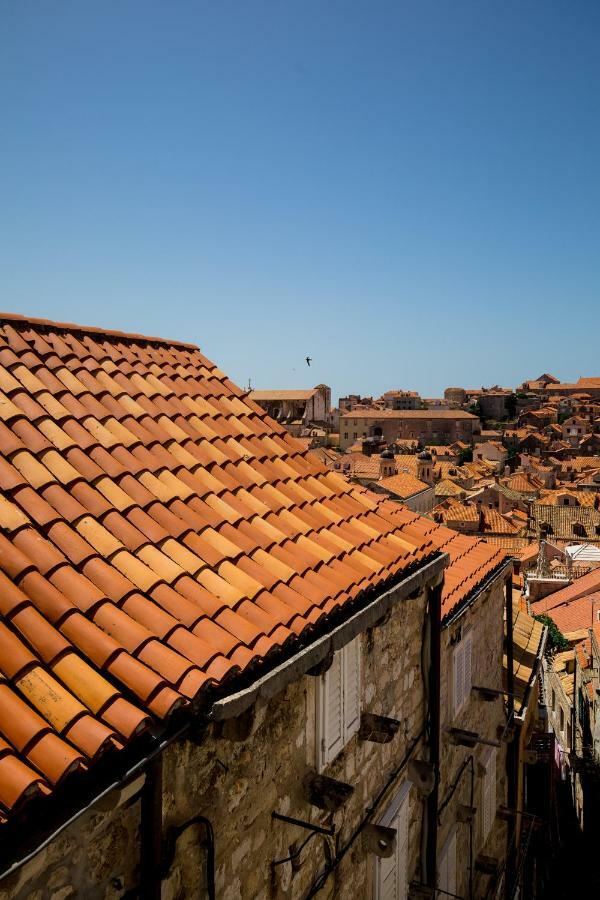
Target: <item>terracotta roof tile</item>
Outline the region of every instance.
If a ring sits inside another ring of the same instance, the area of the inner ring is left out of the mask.
[[[294,440],[192,345],[4,315],[0,317],[0,665],[0,823],[31,797],[42,796],[73,772],[92,766],[98,756],[118,750],[156,720],[167,716],[240,672],[248,679],[249,667],[269,666],[302,636],[303,640],[366,590],[383,589],[440,551],[448,551],[453,559],[444,593],[445,616],[506,559],[500,549],[455,534],[328,471],[316,455]]]

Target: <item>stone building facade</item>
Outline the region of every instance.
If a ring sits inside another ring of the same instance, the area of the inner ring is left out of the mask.
[[[424,731],[425,702],[421,655],[423,624],[426,616],[427,590],[422,588],[415,597],[397,603],[386,620],[359,634],[361,711],[390,717],[401,722],[395,738],[383,745],[354,736],[322,773],[355,787],[349,800],[334,814],[318,809],[306,800],[305,777],[318,770],[316,696],[321,675],[305,675],[274,697],[256,705],[247,738],[232,721],[211,724],[194,740],[179,740],[166,749],[162,761],[162,800],[163,842],[171,829],[201,815],[209,819],[214,827],[216,896],[225,900],[305,897],[328,860],[343,848],[404,756],[426,758],[425,739],[412,740]],[[122,798],[117,791],[103,804],[112,810],[93,809],[64,832],[26,866],[0,883],[0,897],[7,900],[66,900],[71,897],[89,900],[114,900],[135,894],[140,882],[141,779]],[[182,832],[175,845],[172,863],[163,876],[162,897],[166,900],[208,896],[206,881],[207,859],[205,826],[195,823]],[[378,860],[357,838],[327,883],[337,897],[374,897]],[[406,791],[409,824],[407,879],[419,878],[423,800],[410,784],[406,764],[379,801],[372,822],[377,822],[400,791]],[[311,832],[271,817],[274,812],[336,830],[332,836],[315,834],[298,856],[294,855]],[[276,864],[292,854],[295,859]]]
[[[264,409],[270,417],[285,425],[291,433],[298,437],[302,428],[308,427],[312,423],[320,424],[325,426],[329,424],[331,409],[331,387],[321,384],[310,390],[255,390],[250,393],[250,397]]]
[[[407,822],[406,884],[422,882],[422,845],[427,797],[411,780],[411,760],[427,761],[429,752],[424,733],[428,703],[422,655],[429,590],[395,604],[386,618],[359,634],[361,711],[396,719],[401,725],[390,743],[377,743],[355,734],[331,764],[321,768],[323,774],[354,787],[351,797],[335,812],[323,811],[307,801],[306,778],[318,770],[317,694],[323,674],[305,674],[277,695],[256,705],[237,719],[210,723],[194,737],[173,742],[162,756],[162,824],[164,849],[174,828],[180,831],[162,875],[162,899],[169,900],[208,896],[206,828],[197,817],[209,819],[214,830],[216,896],[225,900],[264,900],[307,897],[330,860],[342,855],[321,896],[376,898],[382,863],[362,837],[350,840],[372,806],[371,824],[386,823],[386,811],[401,801]],[[475,897],[491,896],[494,877],[477,869],[481,854],[501,861],[505,837],[503,823],[493,820],[484,839],[481,808],[490,750],[495,754],[493,810],[505,798],[504,745],[497,737],[504,724],[503,701],[483,702],[471,689],[458,715],[453,714],[456,645],[471,638],[471,683],[501,689],[503,578],[500,572],[459,617],[442,628],[440,673],[441,741],[439,799],[438,878],[446,877],[449,852],[455,853],[456,894],[467,897],[471,876]],[[0,898],[47,900],[112,900],[134,896],[140,882],[143,781],[142,777],[121,792],[115,791],[59,836],[32,861],[0,884]],[[469,730],[500,746],[477,745],[474,750],[453,744],[448,730],[453,727]],[[313,834],[299,826],[273,818],[272,812],[334,830],[333,835]],[[462,806],[476,808],[472,822],[463,822]],[[457,776],[459,784],[446,804]]]
[[[459,440],[471,444],[474,435],[480,431],[480,421],[478,417],[462,410],[374,410],[355,410],[340,416],[340,446],[343,451],[356,442],[368,437],[382,437],[388,444],[398,440],[409,439],[419,440],[423,445],[435,444],[450,444]]]
[[[444,851],[454,854],[455,862],[447,868],[455,872],[455,880],[447,889],[458,896],[482,898],[495,896],[501,878],[506,845],[506,826],[496,815],[496,807],[506,803],[507,794],[505,729],[506,717],[502,695],[503,623],[506,582],[506,573],[499,573],[492,582],[479,592],[462,614],[448,622],[442,630],[441,677],[441,741],[439,807],[438,866],[443,863]],[[467,691],[463,701],[457,709],[457,675],[456,655],[469,643]],[[454,742],[451,728],[473,733],[483,740],[471,746]],[[483,700],[474,686],[498,691],[494,700]],[[497,862],[497,872],[491,872],[493,861]],[[472,816],[468,808],[475,808]]]

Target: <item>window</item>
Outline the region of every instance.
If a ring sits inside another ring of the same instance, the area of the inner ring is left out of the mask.
[[[353,435],[353,439],[355,439],[356,440],[358,436],[357,432],[354,432]]]
[[[347,440],[348,438],[348,432],[345,432],[344,435],[344,439]]]
[[[565,723],[565,717],[564,710],[561,706],[560,711],[560,730],[561,734],[564,733]]]
[[[360,637],[356,638],[334,654],[332,665],[320,680],[317,692],[317,703],[318,767],[320,771],[338,755],[351,738],[358,730],[360,722],[361,693],[360,688]]]
[[[446,841],[441,853],[438,866],[437,879],[437,886],[441,892],[451,895],[457,895],[456,874],[456,828],[454,828]]]
[[[496,812],[496,748],[490,748],[486,763],[482,786],[481,810],[482,842],[486,842],[494,821]]]
[[[556,693],[554,689],[552,689],[552,695],[551,708],[553,712],[555,711],[556,707]]]
[[[408,823],[410,786],[407,782],[399,792],[383,817],[379,824],[396,830],[396,841],[395,852],[390,858],[377,858],[375,870],[375,900],[406,900],[408,889],[407,859],[408,855]]]
[[[455,717],[460,712],[469,697],[471,689],[471,666],[472,636],[470,633],[463,636],[461,641],[455,646],[453,656],[453,697],[454,701],[453,705]]]

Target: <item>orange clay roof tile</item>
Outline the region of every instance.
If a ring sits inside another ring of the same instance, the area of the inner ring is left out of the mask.
[[[331,473],[302,443],[296,441],[192,345],[2,314],[0,318],[0,636],[0,827],[27,799],[45,795],[70,774],[93,766],[98,756],[117,751],[145,729],[240,673],[247,681],[251,667],[266,667],[318,628],[325,630],[331,617],[367,590],[382,590],[442,550],[452,557],[443,599],[445,615],[506,558],[500,549],[456,534]]]

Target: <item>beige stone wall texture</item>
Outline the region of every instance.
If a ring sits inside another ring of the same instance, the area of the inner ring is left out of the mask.
[[[163,756],[163,816],[165,832],[199,813],[209,818],[215,830],[217,896],[222,900],[263,900],[304,897],[328,859],[343,846],[422,726],[425,708],[421,670],[422,629],[426,601],[425,593],[396,605],[387,621],[361,635],[363,709],[401,720],[399,732],[389,744],[367,743],[355,736],[325,773],[356,785],[351,799],[333,816],[308,805],[302,786],[304,775],[315,766],[315,677],[306,676],[257,709],[252,737],[239,743],[219,734],[221,726],[212,725],[197,743],[187,740],[171,745]],[[11,879],[0,884],[0,898],[47,900],[114,900],[135,889],[139,876],[139,799],[133,799],[112,813],[89,812]],[[162,887],[163,900],[205,896],[205,851],[203,826],[193,826],[179,837],[173,865]],[[374,860],[358,839],[319,896],[368,900],[373,896]],[[289,856],[309,832],[271,818],[272,811],[323,824],[335,823],[335,837],[314,836],[296,862],[273,867],[274,861]],[[409,851],[409,879],[419,875],[422,805],[413,788],[410,796]],[[372,819],[377,822],[404,779],[403,773]],[[425,758],[422,746],[416,755]]]
[[[474,691],[456,718],[453,711],[453,645],[461,632],[463,637],[471,630],[473,635],[472,662],[472,684],[502,690],[503,621],[504,607],[504,581],[500,577],[455,622],[442,631],[441,670],[441,747],[439,804],[443,802],[455,780],[464,761],[473,753],[474,760],[473,806],[477,807],[473,830],[473,865],[479,853],[504,860],[506,844],[506,827],[497,817],[486,842],[482,843],[480,810],[483,779],[482,767],[490,747],[484,744],[477,744],[474,750],[451,744],[447,732],[447,728],[454,727],[476,732],[483,738],[498,741],[498,728],[503,729],[506,721],[502,696],[491,702],[482,701]],[[468,897],[470,850],[470,825],[457,822],[457,806],[471,804],[471,785],[470,768],[468,764],[454,794],[441,815],[441,824],[438,836],[438,853],[444,845],[453,827],[457,828],[457,894]],[[496,759],[496,804],[506,804],[507,790],[506,767],[506,743],[501,740]],[[491,887],[491,878],[473,870],[474,897],[485,898]]]

